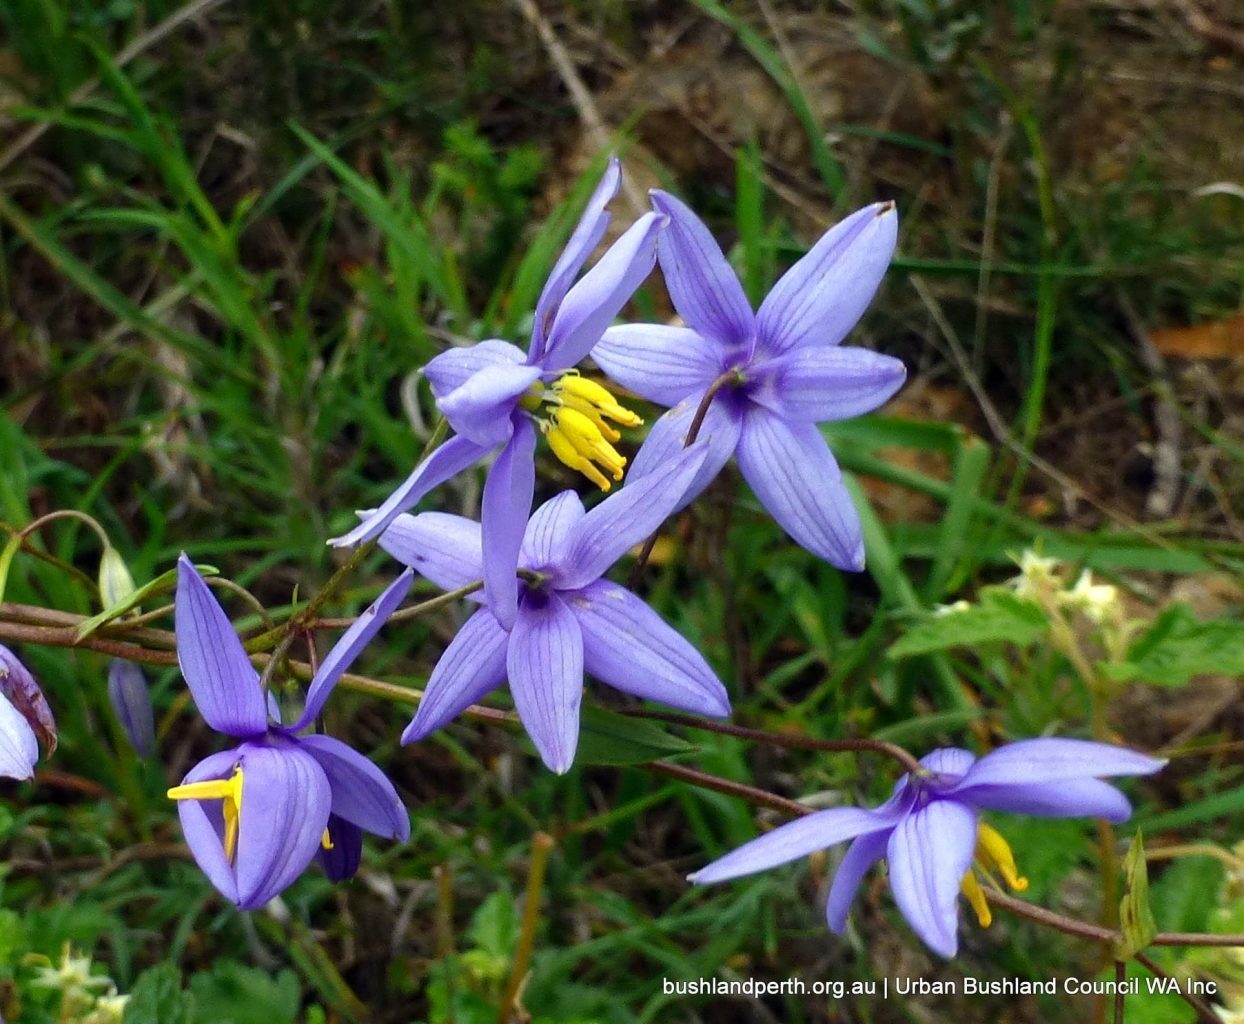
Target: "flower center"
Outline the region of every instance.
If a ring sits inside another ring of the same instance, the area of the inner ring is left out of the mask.
[[[641,426],[643,420],[632,411],[622,406],[605,387],[570,370],[558,377],[549,385],[537,381],[520,400],[519,405],[534,417],[554,454],[562,463],[586,476],[604,492],[613,486],[605,474],[620,482],[627,460],[613,446],[622,436],[608,421],[627,427]]]
[[[244,783],[242,766],[239,762],[230,778],[185,784],[169,789],[166,796],[175,801],[188,799],[201,800],[222,799],[222,810],[225,828],[224,849],[228,861],[232,864],[236,850]]]
[[[976,869],[999,874],[1011,889],[1018,892],[1026,891],[1029,884],[1027,879],[1019,875],[1012,850],[1002,835],[984,822],[978,824],[978,834],[975,852],[975,867],[969,870],[962,880],[961,890],[975,912],[981,927],[988,927],[992,920],[992,914],[986,900],[985,893],[976,877]]]

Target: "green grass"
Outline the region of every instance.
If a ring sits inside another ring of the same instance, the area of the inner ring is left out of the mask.
[[[176,40],[120,70],[111,55],[176,5],[19,0],[0,12],[19,73],[20,124],[48,125],[44,140],[0,176],[0,303],[8,351],[0,354],[0,520],[17,527],[50,508],[78,508],[100,519],[141,583],[168,569],[181,549],[215,564],[275,608],[315,592],[334,567],[326,541],[387,494],[418,458],[436,414],[417,369],[452,339],[525,338],[535,298],[605,157],[567,172],[555,139],[578,132],[562,93],[521,69],[539,53],[520,22],[469,2],[435,20],[395,3],[364,12],[315,0],[223,10],[209,17],[202,45]],[[164,787],[217,742],[185,705],[177,672],[148,670],[163,731],[160,763],[142,763],[126,750],[107,705],[103,656],[23,647],[58,710],[64,740],[51,781],[16,788],[1,815],[0,978],[29,983],[31,953],[57,958],[64,941],[93,952],[123,992],[161,961],[190,975],[200,1013],[255,1011],[257,1020],[358,1020],[360,999],[376,1021],[495,1019],[535,831],[556,835],[526,1003],[540,1021],[716,1020],[721,1002],[662,996],[659,980],[718,976],[876,978],[893,971],[895,942],[928,968],[885,891],[863,892],[846,942],[827,940],[818,903],[826,866],[797,866],[729,886],[689,891],[680,878],[774,819],[735,800],[626,768],[582,767],[552,779],[513,734],[459,722],[415,749],[394,743],[410,709],[338,694],[328,724],[391,769],[413,812],[412,842],[368,846],[364,880],[336,891],[313,871],[286,896],[287,917],[240,918],[172,847],[181,839]],[[894,196],[903,214],[901,255],[856,338],[905,357],[917,378],[965,389],[910,278],[929,281],[972,366],[1021,447],[1042,450],[1043,432],[1085,379],[1122,398],[1116,432],[1143,424],[1150,386],[1119,323],[1122,295],[1152,324],[1224,316],[1239,306],[1244,217],[1223,197],[1193,201],[1157,160],[1137,162],[1100,187],[1060,165],[1057,95],[1006,70],[1019,47],[1052,59],[1069,43],[1032,3],[960,24],[917,2],[870,2],[847,27],[855,40],[934,93],[946,121],[934,135],[835,123],[815,108],[760,11],[697,0],[679,14],[723,34],[777,86],[807,144],[811,167],[777,166],[756,138],[738,144],[728,174],[666,181],[700,199],[756,300],[811,240],[807,211],[788,203],[791,181],[818,211]],[[870,570],[847,578],[789,545],[734,475],[678,526],[691,539],[646,575],[645,593],[729,683],[740,722],[818,736],[874,734],[923,750],[1048,729],[1082,732],[1086,709],[1061,660],[1046,652],[1018,674],[999,650],[887,659],[888,645],[930,610],[1013,573],[1008,555],[1026,546],[1152,590],[1151,582],[1244,566],[1244,544],[1224,530],[1045,519],[1030,500],[1058,490],[983,426],[880,415],[825,428],[864,511]],[[784,793],[874,803],[890,791],[890,767],[867,759],[754,749],[727,737],[686,733],[698,750],[680,761]],[[1225,840],[1241,787],[1238,760],[1131,790],[1148,835]],[[970,938],[961,971],[1092,971],[1090,951],[1011,922]],[[1092,825],[1013,823],[1041,900],[1092,884]],[[457,613],[394,629],[368,655],[364,671],[415,686],[427,678]],[[19,556],[5,598],[88,614],[98,611],[89,590],[45,563]],[[61,523],[39,536],[48,553],[92,575],[99,545],[81,526]],[[609,5],[599,29],[623,47],[662,20],[656,4]],[[357,611],[392,573],[380,555],[369,560],[333,613]],[[920,170],[919,179],[874,178],[854,144],[879,144]],[[881,483],[922,504],[913,522],[876,513],[866,494]],[[823,1002],[790,998],[768,1004],[781,1020],[837,1020]],[[438,508],[474,512],[480,479],[470,475],[442,491]],[[1180,912],[1179,928],[1208,927],[1217,878]],[[1010,128],[992,211],[985,195],[1003,111]],[[967,1020],[995,1020],[1005,1001],[934,1006]],[[1186,860],[1155,881],[1161,907],[1185,884]],[[1186,413],[1238,474],[1239,447]],[[654,282],[635,307],[662,316],[666,298]],[[574,482],[547,459],[540,485],[550,491]],[[101,81],[87,102],[68,107],[65,98],[90,77]],[[52,1003],[33,1000],[23,1021],[54,1020]],[[1081,1010],[1054,1003],[1039,1009],[1051,1021]],[[36,157],[65,175],[45,180]],[[892,1005],[872,1019],[907,1019]],[[645,143],[641,109],[631,135]]]

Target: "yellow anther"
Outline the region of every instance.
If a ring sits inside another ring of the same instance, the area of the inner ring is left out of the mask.
[[[975,855],[979,862],[988,870],[997,870],[1009,887],[1016,891],[1025,891],[1029,884],[1027,879],[1019,875],[1013,852],[1003,836],[990,826],[982,822],[978,824],[978,834]]]
[[[171,788],[167,792],[168,798],[175,800],[222,800],[222,812],[225,826],[224,849],[227,859],[232,862],[236,851],[244,782],[240,763],[229,778],[190,783]]]
[[[587,416],[575,409],[564,406],[554,411],[551,428],[546,431],[555,455],[567,465],[585,474],[604,490],[608,490],[609,486],[600,472],[589,471],[585,466],[594,463],[619,482],[622,478],[626,460],[605,438],[595,424]]]
[[[334,845],[328,828],[326,827],[324,830],[321,840],[321,847],[327,851],[334,849]]]
[[[568,467],[583,474],[603,491],[610,491],[611,483],[590,461],[579,454],[564,433],[558,428],[542,422],[541,426],[547,437],[550,448],[558,459]]]
[[[588,407],[595,411],[594,419],[605,418],[623,426],[632,427],[641,425],[644,421],[632,411],[620,405],[612,394],[604,387],[598,383],[573,373],[561,376],[552,387],[562,398],[563,402],[586,413]]]
[[[961,890],[976,914],[980,926],[985,928],[989,927],[992,921],[992,914],[985,897],[984,891],[970,869],[961,882]]]
[[[590,420],[604,438],[611,443],[615,443],[621,439],[621,433],[608,424],[600,410],[589,402],[577,396],[570,394],[563,394],[561,398],[562,408],[571,409],[580,413]]]

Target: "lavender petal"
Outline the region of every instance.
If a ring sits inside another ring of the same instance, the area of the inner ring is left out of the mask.
[[[486,608],[480,608],[461,628],[447,647],[431,673],[415,716],[402,735],[401,742],[407,744],[422,739],[454,718],[465,708],[502,684],[506,675],[506,651],[510,637]]]
[[[375,539],[388,527],[397,516],[413,507],[433,489],[482,458],[489,450],[464,437],[453,436],[430,453],[374,513],[347,533],[329,541],[335,547],[353,546]]]
[[[250,910],[261,908],[295,881],[307,866],[320,846],[328,820],[331,798],[328,780],[316,760],[291,740],[275,745],[244,744],[240,751],[244,782],[235,863],[239,909]]]
[[[175,628],[179,666],[199,711],[212,729],[240,739],[262,734],[267,726],[266,705],[257,674],[222,608],[184,552],[178,560],[178,580],[175,598]]]
[[[977,817],[971,809],[953,800],[936,800],[903,818],[895,828],[888,841],[888,858],[891,887],[898,907],[913,929],[929,947],[943,956],[952,957],[957,952],[958,897],[962,880],[972,863],[977,838]]]
[[[371,833],[387,838],[406,841],[411,833],[409,816],[391,781],[373,762],[341,741],[325,735],[309,735],[298,739],[298,745],[317,761],[327,777],[331,791],[331,813]]]
[[[380,537],[379,546],[396,559],[446,591],[459,589],[481,579],[483,575],[483,557],[481,524],[465,517],[438,512],[426,512],[418,515],[403,514],[396,517]]]
[[[546,371],[554,371],[573,366],[589,353],[629,299],[648,276],[655,264],[656,240],[665,223],[665,218],[648,212],[620,237],[591,269],[570,289],[553,320],[542,365]]]
[[[736,275],[709,231],[691,209],[673,196],[658,189],[650,193],[654,208],[669,217],[669,225],[658,244],[658,256],[665,281],[675,308],[688,326],[706,338],[728,345],[749,342],[753,334],[754,314]]]
[[[311,724],[320,714],[325,703],[342,674],[346,672],[359,654],[373,639],[404,599],[414,580],[414,570],[407,569],[354,621],[329,652],[315,673],[308,689],[303,713],[288,731],[297,732]]]
[[[485,599],[497,620],[505,628],[512,627],[517,609],[518,587],[516,574],[523,537],[534,494],[535,476],[534,456],[535,430],[527,420],[520,420],[516,425],[513,438],[503,449],[487,476],[483,494],[481,524]]]
[[[756,364],[748,375],[757,377],[758,383],[749,393],[751,399],[784,418],[817,423],[844,419],[870,412],[882,405],[900,388],[906,377],[906,369],[900,360],[862,348],[810,346],[794,349],[769,362]]]
[[[608,328],[592,351],[592,359],[614,381],[642,397],[659,405],[672,406],[693,393],[702,393],[722,371],[722,348],[690,328],[653,324],[623,324]]]
[[[736,457],[742,473],[770,514],[797,543],[838,568],[860,572],[864,565],[864,548],[858,514],[841,478],[840,470],[824,439],[812,424],[784,420],[758,406],[752,406],[745,417]]]
[[[586,671],[601,681],[627,693],[696,714],[725,718],[730,712],[729,699],[724,686],[702,656],[685,638],[661,619],[646,603],[624,588],[606,580],[598,580],[582,590],[563,594],[582,631]]]
[[[556,593],[526,596],[520,604],[507,655],[507,666],[511,691],[520,719],[546,766],[557,774],[564,774],[573,764],[579,733],[579,715],[583,686],[583,638],[575,617]]]
[[[545,349],[545,341],[559,309],[580,269],[602,240],[611,218],[605,207],[616,196],[621,180],[621,166],[616,157],[611,156],[605,172],[588,201],[575,229],[549,275],[536,305],[529,362],[536,363],[541,362]]]
[[[873,297],[892,258],[897,238],[897,215],[892,203],[877,203],[853,213],[829,230],[777,283],[761,306],[756,318],[757,352],[774,355],[805,344],[837,345],[857,323]]]
[[[695,884],[715,883],[752,874],[802,858],[812,853],[862,835],[888,831],[896,825],[893,817],[869,809],[847,807],[818,811],[787,823],[741,846],[688,877]]]

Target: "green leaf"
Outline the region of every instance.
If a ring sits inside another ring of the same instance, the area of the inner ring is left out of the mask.
[[[502,889],[493,893],[485,899],[473,916],[469,930],[470,941],[476,949],[498,958],[507,964],[518,941],[519,931],[519,915],[513,895],[507,890]]]
[[[915,625],[890,648],[889,655],[893,658],[909,657],[959,647],[995,642],[1007,642],[1019,647],[1025,647],[1041,639],[1048,631],[1049,623],[1042,609],[1034,603],[1024,601],[1004,588],[985,588],[981,591],[979,603],[937,615]]]
[[[615,766],[641,764],[674,755],[692,752],[696,747],[652,722],[621,715],[595,706],[585,705],[581,713],[581,732],[576,761],[582,765],[611,765]]]
[[[1146,948],[1158,930],[1150,905],[1147,867],[1145,859],[1142,835],[1138,830],[1130,846],[1124,862],[1126,890],[1120,904],[1120,923],[1121,939],[1115,945],[1115,956],[1117,960],[1127,961]]]
[[[1176,603],[1162,613],[1147,632],[1136,641],[1129,652],[1128,661],[1134,668],[1133,679],[1160,686],[1174,687],[1183,686],[1196,676],[1205,674],[1244,675],[1244,623],[1224,619],[1201,622],[1186,605]]]
[[[230,961],[223,961],[215,965],[210,973],[195,974],[189,982],[193,996],[195,1024],[214,1024],[225,1021],[235,1024],[294,1024],[298,1017],[301,995],[298,977],[291,970],[283,970],[273,976],[266,971]]]
[[[131,992],[122,1017],[123,1024],[193,1024],[194,998],[182,989],[180,971],[171,963],[162,963],[144,972],[138,979]]]
[[[91,635],[103,626],[142,604],[147,597],[170,589],[175,585],[177,569],[173,568],[144,585],[132,591],[129,596],[82,623],[77,630],[77,640],[81,641]],[[195,565],[201,575],[210,576],[219,575],[219,569],[209,565]]]
[[[20,534],[14,533],[0,552],[0,600],[2,602],[7,585],[7,581],[14,558],[21,546],[22,538]]]

